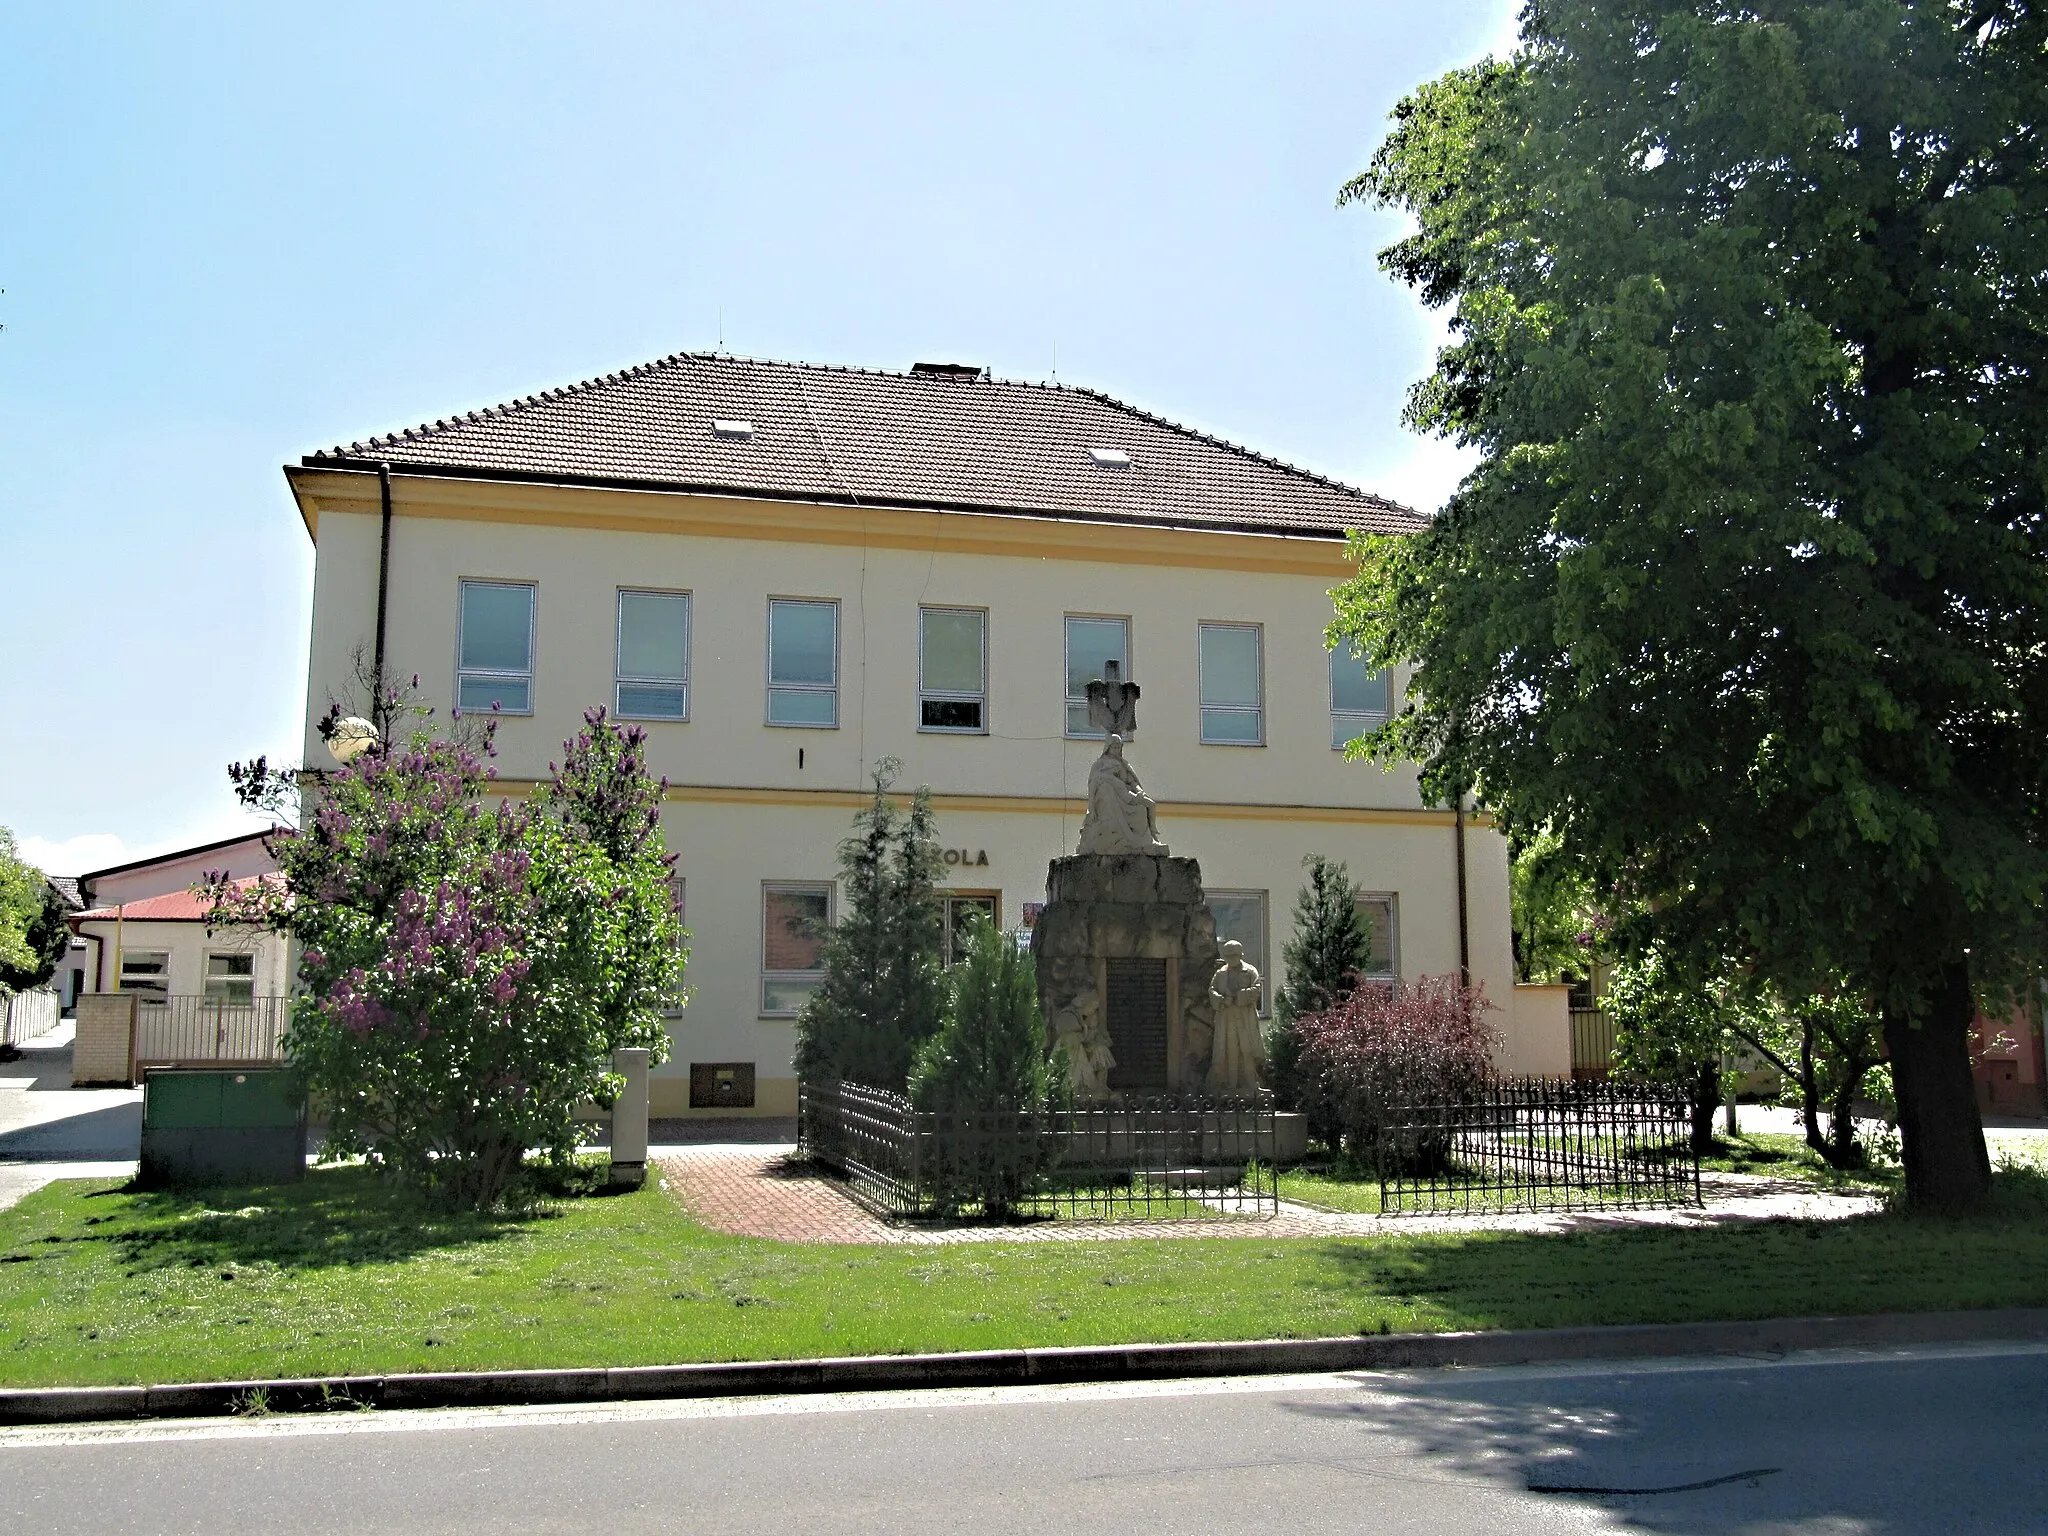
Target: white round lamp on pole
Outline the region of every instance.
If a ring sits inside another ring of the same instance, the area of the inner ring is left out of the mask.
[[[328,750],[337,762],[345,766],[377,742],[379,733],[372,721],[359,717],[345,717],[336,721],[327,740]]]

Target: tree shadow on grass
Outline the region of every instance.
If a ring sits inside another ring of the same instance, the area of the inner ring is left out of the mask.
[[[2009,1165],[1995,1173],[1991,1198],[1982,1213],[1954,1219],[1898,1211],[1834,1220],[1773,1219],[1702,1226],[1602,1225],[1557,1233],[1491,1232],[1424,1235],[1405,1241],[1338,1241],[1325,1244],[1325,1288],[1367,1307],[1378,1305],[1398,1318],[1407,1310],[1451,1328],[1520,1328],[2006,1306],[2039,1306],[2048,1294],[2048,1170]],[[1361,1317],[1368,1330],[1380,1319]]]
[[[89,1218],[86,1228],[47,1236],[41,1243],[107,1242],[132,1274],[175,1267],[226,1267],[263,1263],[287,1270],[311,1270],[400,1261],[431,1251],[499,1241],[556,1215],[548,1210],[487,1214],[451,1210],[384,1181],[364,1168],[314,1169],[302,1183],[248,1188],[131,1193],[129,1207]]]

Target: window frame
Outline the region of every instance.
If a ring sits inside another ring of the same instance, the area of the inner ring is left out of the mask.
[[[1000,931],[1002,923],[1002,892],[996,889],[964,889],[955,891],[950,889],[939,892],[942,908],[943,935],[942,942],[942,967],[949,970],[965,957],[954,952],[954,928],[953,909],[956,904],[988,905],[993,907],[992,922]]]
[[[1261,978],[1260,1002],[1257,1011],[1260,1018],[1270,1018],[1274,992],[1274,981],[1271,965],[1272,928],[1271,923],[1271,894],[1269,890],[1243,888],[1205,890],[1205,898],[1255,898],[1259,906],[1261,930],[1261,953],[1252,961],[1259,967]],[[1220,960],[1221,945],[1228,936],[1219,933],[1217,941]]]
[[[1198,694],[1197,699],[1198,741],[1203,745],[1263,748],[1267,744],[1265,728],[1263,624],[1251,621],[1201,620],[1197,625]],[[1204,639],[1210,630],[1249,631],[1253,637],[1256,692],[1257,702],[1253,705],[1212,705],[1207,698],[1206,653]],[[1257,727],[1255,739],[1211,737],[1208,718],[1212,713],[1254,717]]]
[[[1388,931],[1387,939],[1388,969],[1383,972],[1372,971],[1360,972],[1362,979],[1370,981],[1399,981],[1402,975],[1400,942],[1401,926],[1399,895],[1396,891],[1354,889],[1354,908],[1368,902],[1385,902],[1388,915]]]
[[[467,713],[530,717],[535,713],[538,640],[538,618],[537,581],[494,577],[465,577],[458,577],[458,619],[455,640],[455,707]],[[524,671],[463,666],[464,632],[467,623],[466,594],[470,587],[494,587],[525,590],[528,600],[527,665]],[[472,677],[484,680],[522,681],[526,687],[526,707],[522,709],[505,708],[501,705],[471,707],[461,703],[464,680]]]
[[[219,1002],[229,1006],[254,1006],[256,974],[256,955],[249,951],[219,950],[209,949],[203,952],[201,975],[201,994],[208,1002]],[[214,976],[212,968],[216,959],[225,960],[247,960],[249,968],[246,976],[236,975]],[[217,981],[224,983],[245,983],[249,992],[246,1001],[239,1001],[226,995],[216,996],[212,988]]]
[[[1331,750],[1340,752],[1366,731],[1390,718],[1394,701],[1394,678],[1392,668],[1378,669],[1386,676],[1387,708],[1383,711],[1340,710],[1336,701],[1336,682],[1334,671],[1339,656],[1350,654],[1344,646],[1330,648],[1326,653],[1326,693],[1331,730]],[[1340,737],[1338,733],[1341,725],[1348,723],[1353,727]],[[1363,658],[1355,656],[1351,658],[1363,662]]]
[[[967,735],[990,735],[989,666],[989,611],[985,608],[957,605],[919,603],[917,610],[917,642],[918,732],[928,734]],[[980,690],[974,693],[929,688],[925,681],[925,617],[928,613],[976,615],[980,621]],[[929,725],[925,722],[924,711],[927,702],[976,703],[980,711],[980,725],[973,727]]]
[[[643,587],[618,587],[615,594],[614,715],[619,718],[660,723],[690,723],[693,698],[691,683],[694,613],[694,599],[692,590]],[[682,671],[679,679],[626,674],[623,669],[624,618],[628,596],[680,599],[684,605]],[[683,710],[679,715],[663,714],[650,715],[630,712],[623,705],[623,690],[630,685],[657,687],[680,687],[683,695]]]
[[[1122,625],[1124,636],[1122,675],[1124,681],[1130,681],[1135,674],[1134,626],[1130,615],[1087,612],[1065,612],[1062,621],[1063,733],[1066,739],[1103,741],[1107,733],[1090,728],[1074,729],[1074,710],[1077,706],[1085,713],[1088,701],[1085,691],[1077,697],[1065,692],[1072,675],[1070,626],[1072,621],[1113,622]]]
[[[171,994],[171,951],[152,949],[132,949],[123,947],[120,953],[116,973],[116,990],[125,993],[133,993],[146,1000],[155,999],[167,1002]],[[129,986],[129,966],[138,959],[158,959],[162,962],[160,971],[137,977],[148,984],[138,987]]]
[[[837,730],[840,726],[841,654],[843,631],[840,599],[771,594],[768,599],[765,630],[764,685],[764,724],[771,728],[785,729]],[[832,682],[828,685],[775,682],[774,659],[775,610],[778,604],[799,604],[828,607],[832,614]],[[830,722],[808,721],[779,721],[773,718],[775,697],[779,693],[828,694],[832,704],[832,716]]]
[[[822,982],[825,972],[822,963],[814,969],[800,971],[772,970],[768,967],[768,941],[769,897],[776,892],[797,891],[814,894],[821,891],[825,894],[826,923],[829,928],[836,922],[836,881],[793,880],[765,880],[761,881],[757,1002],[759,1009],[757,1017],[765,1019],[794,1019],[800,1014],[802,1005],[789,1009],[771,1009],[768,1005],[768,988],[771,982],[808,981],[814,984]]]

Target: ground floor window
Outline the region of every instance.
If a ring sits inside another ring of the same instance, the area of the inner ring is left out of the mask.
[[[969,925],[977,912],[994,925],[1000,926],[1000,895],[995,892],[950,892],[942,898],[945,911],[945,963],[949,968],[965,957],[969,941]]]
[[[206,955],[204,981],[205,995],[208,1000],[239,1006],[252,1006],[254,994],[254,955],[245,953],[215,953]]]
[[[833,886],[825,882],[770,882],[763,885],[763,916],[761,1014],[768,1017],[794,1017],[823,978],[823,939],[830,924]]]
[[[1368,928],[1368,961],[1364,974],[1373,979],[1393,979],[1398,977],[1398,903],[1393,893],[1368,893],[1357,896],[1356,907]]]
[[[161,951],[123,950],[121,958],[120,990],[142,994],[145,1000],[167,1001],[169,994],[169,954]]]
[[[1228,939],[1242,943],[1245,961],[1258,969],[1261,977],[1259,1012],[1262,1017],[1268,1013],[1272,991],[1272,979],[1268,962],[1268,893],[1264,891],[1209,891],[1204,893],[1216,921],[1216,935],[1219,946]]]

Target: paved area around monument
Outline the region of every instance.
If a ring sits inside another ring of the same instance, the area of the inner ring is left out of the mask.
[[[1328,1212],[1284,1201],[1273,1217],[1182,1218],[1163,1220],[1061,1220],[999,1225],[896,1222],[877,1216],[853,1199],[844,1185],[794,1157],[794,1147],[727,1145],[672,1149],[657,1159],[668,1188],[701,1223],[725,1233],[795,1242],[832,1243],[902,1243],[1047,1242],[1174,1237],[1318,1238],[1457,1231],[1558,1232],[1627,1224],[1699,1226],[1772,1219],[1830,1220],[1874,1213],[1880,1206],[1875,1197],[1821,1192],[1797,1181],[1724,1174],[1704,1174],[1705,1208],[1510,1213],[1462,1216],[1388,1216]]]

